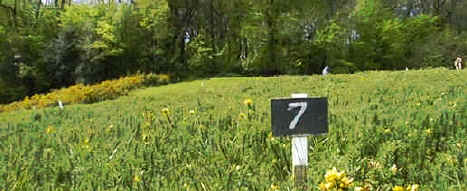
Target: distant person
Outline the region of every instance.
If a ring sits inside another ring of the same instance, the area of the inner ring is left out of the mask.
[[[322,74],[324,76],[326,75],[329,74],[329,67],[327,66],[323,69]]]
[[[459,55],[456,59],[455,64],[454,62],[457,71],[460,71],[462,68],[462,62],[463,62],[461,57]]]
[[[191,38],[190,34],[187,32],[185,32],[184,40],[185,44],[189,42],[190,42]]]

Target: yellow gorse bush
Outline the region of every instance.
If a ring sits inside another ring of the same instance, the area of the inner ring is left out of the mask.
[[[92,103],[116,98],[125,95],[127,95],[130,90],[143,87],[158,85],[168,84],[170,80],[170,76],[163,74],[158,75],[154,74],[137,74],[139,75],[129,76],[114,80],[109,80],[93,85],[87,85],[79,84],[62,89],[53,91],[47,94],[37,94],[30,97],[26,97],[24,100],[11,103],[7,105],[0,105],[0,112],[20,110],[22,109],[43,108],[54,105],[56,105],[58,100],[61,100],[63,104]]]
[[[343,190],[347,190],[351,187],[353,182],[353,178],[351,178],[347,177],[345,171],[338,171],[335,167],[331,170],[328,170],[325,175],[325,180],[319,184],[319,186],[320,190],[324,191]]]

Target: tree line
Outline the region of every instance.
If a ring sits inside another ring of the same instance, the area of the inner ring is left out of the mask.
[[[272,0],[82,0],[0,0],[0,103],[7,103],[28,96],[79,83],[90,84],[135,73],[167,73],[178,79],[217,76],[246,75],[317,74],[326,66],[330,66],[332,73],[350,73],[366,70],[396,70],[408,68],[413,69],[431,67],[452,67],[454,57],[467,53],[467,1],[461,0],[295,0],[288,1]]]

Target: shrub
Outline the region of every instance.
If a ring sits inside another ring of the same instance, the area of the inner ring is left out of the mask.
[[[158,75],[154,74],[138,74],[140,75],[129,76],[114,80],[109,80],[93,85],[87,85],[79,84],[62,89],[53,91],[47,94],[37,94],[33,96],[24,98],[24,100],[11,103],[7,105],[0,105],[0,112],[20,110],[20,109],[43,108],[57,104],[58,99],[65,104],[90,103],[113,99],[117,98],[121,96],[127,95],[129,91],[137,88],[167,84],[171,81],[169,75],[162,74]]]

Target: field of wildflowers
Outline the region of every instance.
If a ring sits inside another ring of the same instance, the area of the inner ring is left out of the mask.
[[[327,135],[309,137],[309,162],[306,187],[310,190],[353,190],[357,191],[378,190],[406,191],[423,190],[467,190],[467,71],[457,72],[444,69],[425,70],[396,72],[367,72],[350,75],[307,76],[286,76],[266,78],[218,78],[185,82],[164,86],[136,90],[116,99],[92,104],[67,105],[63,111],[54,106],[41,109],[0,113],[0,190],[294,190],[291,167],[291,139],[286,137],[272,137],[270,124],[270,98],[289,97],[291,93],[306,93],[312,96],[327,96],[329,104],[329,131]]]

